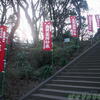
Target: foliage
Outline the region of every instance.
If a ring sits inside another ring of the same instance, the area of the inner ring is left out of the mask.
[[[100,96],[98,95],[93,95],[92,93],[90,94],[67,94],[66,97],[72,99],[87,100],[99,100],[100,98]]]
[[[38,79],[42,79],[43,80],[49,77],[53,74],[53,68],[54,70],[53,66],[46,65],[40,68],[36,71],[35,70],[34,74]]]
[[[54,51],[55,52],[54,55],[54,59],[53,57],[54,61],[54,65],[57,66],[63,66],[68,62],[70,55],[69,53],[68,55],[68,52],[62,48],[59,48]]]
[[[11,74],[10,76],[22,78],[23,76],[23,78],[27,78],[33,76],[31,75],[33,70],[33,69],[28,61],[27,52],[23,51],[18,52],[20,51],[16,51],[16,54],[13,54],[16,56],[13,56],[12,63],[10,66],[11,70],[10,68],[10,72],[7,72]],[[13,73],[13,71],[14,71],[14,72]]]
[[[28,50],[29,48],[27,50],[21,49],[17,50],[17,51],[15,50],[12,54],[13,56],[11,60],[10,59],[11,64],[8,66],[10,66],[10,70],[9,70],[8,74],[10,74],[10,76],[21,78],[34,78],[33,74],[35,73],[33,72],[43,66],[47,65],[51,65],[51,52],[44,52],[43,50],[37,49],[33,49],[35,48]]]
[[[67,43],[63,44],[63,48],[62,45],[62,44],[58,43],[60,42],[55,43],[54,47],[54,51],[53,52],[51,51],[44,51],[39,48],[41,47],[37,48],[29,48],[31,47],[24,49],[26,48],[22,49],[24,48],[18,49],[17,48],[12,52],[12,56],[13,54],[11,61],[10,59],[11,64],[9,65],[10,67],[10,71],[7,73],[11,73],[10,77],[11,76],[20,78],[24,79],[22,78],[33,78],[31,79],[35,78],[40,77],[46,78],[45,74],[48,73],[47,78],[50,74],[51,75],[52,70],[50,70],[54,68],[54,66],[63,66],[67,64],[70,60],[73,55],[73,54],[77,49],[78,48],[75,44],[74,40],[69,43]],[[54,64],[52,67],[52,60]]]
[[[62,39],[62,35],[64,28],[66,25],[66,24],[65,20],[69,17],[70,13],[70,12],[74,12],[70,10],[69,4],[70,0],[62,0],[64,1],[60,0],[41,0],[43,9],[42,8],[43,13],[47,16],[44,16],[44,20],[48,20],[46,19],[51,18],[51,20],[53,20],[54,33],[52,34],[54,34],[54,38],[58,39],[56,40],[61,40]],[[45,13],[49,12],[48,13],[48,14]]]
[[[82,34],[81,33],[80,30],[82,29],[82,25],[83,21],[82,23],[83,17],[81,14],[82,10],[84,10],[82,11],[88,10],[88,5],[86,0],[71,0],[71,3],[74,7],[74,9],[76,13],[78,25],[78,29],[77,27],[78,31],[78,35]]]
[[[79,36],[81,33],[80,33],[82,21],[82,17],[84,16],[81,15],[81,11],[88,10],[88,6],[86,1],[84,0],[41,0],[42,4],[42,10],[45,15],[44,17],[43,15],[44,19],[44,20],[48,20],[48,18],[52,18],[51,19],[53,23],[54,32],[53,33],[55,40],[59,40],[62,41],[63,39],[63,35],[65,32],[66,31],[70,30],[69,27],[70,23],[68,17],[69,19],[69,16],[73,15],[74,17],[74,14],[77,18],[78,28],[78,32]],[[50,12],[47,14],[45,13]]]
[[[38,48],[32,48],[34,49],[30,49],[32,50],[30,51],[28,59],[31,64],[31,66],[32,66],[36,69],[41,67],[42,66],[47,65],[51,65],[52,59],[51,58],[52,54],[51,56],[51,51],[44,51]]]
[[[67,64],[71,59],[71,58],[76,51],[79,47],[80,46],[76,45],[74,41],[69,42],[71,43],[67,43],[63,44],[63,47],[59,47],[59,46],[54,47],[54,59],[53,57],[54,61],[55,66],[63,66]]]
[[[66,38],[71,38],[71,34],[69,29],[68,31],[66,31],[63,35],[64,40]]]

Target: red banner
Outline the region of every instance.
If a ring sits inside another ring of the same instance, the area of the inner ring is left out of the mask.
[[[100,28],[100,15],[95,15],[96,23],[97,23],[97,27]]]
[[[89,33],[90,32],[93,32],[93,15],[87,15],[88,28]]]
[[[71,32],[73,37],[77,37],[77,25],[76,20],[76,16],[70,16],[71,28]]]
[[[5,26],[0,26],[0,71],[1,73],[4,69],[4,63],[5,53],[6,43],[6,39],[7,33],[6,35],[7,27]]]
[[[43,37],[44,35],[43,44],[43,50],[49,51],[52,50],[52,37],[51,26],[51,22],[49,21],[45,22],[43,22]]]

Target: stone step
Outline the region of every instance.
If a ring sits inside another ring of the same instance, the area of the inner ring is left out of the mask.
[[[77,63],[74,65],[83,66],[100,66],[100,63]]]
[[[100,71],[100,69],[72,69],[68,72],[93,72],[91,73],[95,72],[99,73]]]
[[[62,75],[66,76],[64,75],[68,76],[66,75],[74,76],[79,76],[77,75],[82,76],[88,76],[95,77],[93,76],[98,77],[100,77],[100,73],[87,72],[61,72],[60,76],[61,75]]]
[[[100,87],[97,87],[85,86],[71,85],[65,85],[59,84],[55,83],[57,84],[46,84],[44,88],[51,89],[57,89],[61,90],[74,91],[79,91],[82,92],[80,91],[85,92],[96,93],[100,93]]]
[[[100,97],[100,95],[98,94],[86,92],[81,92],[73,91],[61,90],[51,89],[47,89],[43,88],[39,90],[39,93],[42,94],[51,95],[56,96],[60,96],[67,97],[67,98],[72,96],[75,95],[73,96],[78,96],[82,95],[83,96],[87,95],[88,96],[92,96],[90,95]]]
[[[68,99],[67,97],[55,96],[43,94],[33,94],[32,97],[33,99],[31,100],[38,100],[36,99],[41,100],[75,100],[71,98]],[[77,100],[79,100],[78,98]]]
[[[84,61],[80,61],[80,63],[100,63],[100,60],[96,60],[90,61],[92,60],[82,60]]]
[[[58,83],[56,84],[66,85],[72,85],[75,86],[73,85],[84,86],[89,86],[93,87],[91,86],[100,87],[100,82],[88,81],[74,80],[53,80],[49,83],[54,84]]]
[[[86,69],[88,69],[86,70],[91,69],[100,69],[100,66],[77,66],[79,65],[75,66],[77,65],[73,66],[70,68],[70,67],[65,69],[67,72],[68,69],[72,70],[77,69],[83,69],[81,70]]]
[[[69,76],[57,76],[53,79],[58,80],[58,79],[61,80],[75,80],[88,81],[93,81],[96,82],[94,81],[100,82],[100,77],[94,77],[88,76],[90,77],[85,76],[87,77],[81,76],[73,76],[67,75]]]

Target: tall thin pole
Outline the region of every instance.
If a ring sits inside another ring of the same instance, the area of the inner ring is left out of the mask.
[[[53,23],[52,13],[51,10],[52,0],[48,0],[49,6],[50,18],[51,22]],[[52,68],[54,65],[54,56],[53,43],[53,35],[52,37]]]

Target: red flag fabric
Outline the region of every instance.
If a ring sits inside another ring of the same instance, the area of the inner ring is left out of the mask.
[[[89,33],[90,32],[93,32],[93,15],[87,15],[88,28]]]
[[[0,71],[1,73],[4,69],[4,61],[5,55],[6,41],[6,35],[7,27],[5,26],[0,26]]]
[[[100,15],[95,15],[96,23],[97,23],[97,27],[100,28]]]
[[[77,25],[76,20],[76,16],[70,16],[71,28],[71,33],[73,34],[70,34],[74,37],[77,37]]]
[[[51,51],[52,49],[52,37],[51,26],[51,22],[49,21],[45,21],[47,22],[43,22],[43,38],[44,36],[43,41],[43,50],[47,51]]]

